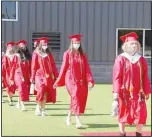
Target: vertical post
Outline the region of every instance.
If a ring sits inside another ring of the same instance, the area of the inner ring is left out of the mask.
[[[118,30],[120,29],[116,28],[116,58],[118,54]]]
[[[143,56],[145,56],[145,29],[143,29]]]

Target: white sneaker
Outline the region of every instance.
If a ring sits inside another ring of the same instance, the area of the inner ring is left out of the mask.
[[[36,106],[36,110],[40,110],[40,106],[37,104]]]
[[[11,102],[9,102],[9,106],[13,106],[13,103]]]
[[[41,110],[35,110],[35,115],[40,116],[41,116]]]
[[[41,111],[39,105],[37,105],[35,111],[35,115],[40,116],[41,116]]]
[[[36,117],[37,116],[41,116],[41,112],[35,112]]]
[[[67,117],[66,120],[66,125],[69,126],[70,126],[71,122],[71,118],[69,117]]]
[[[20,103],[17,103],[16,106],[19,110],[21,107]]]
[[[25,107],[21,107],[21,111],[26,111]]]
[[[78,129],[83,127],[80,121],[78,122],[76,122],[76,128]]]
[[[47,116],[46,112],[43,110],[42,112],[42,116]]]

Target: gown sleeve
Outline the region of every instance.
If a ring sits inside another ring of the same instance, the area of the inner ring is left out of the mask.
[[[52,70],[56,80],[58,76],[59,75],[58,70],[55,63],[54,58],[52,54],[50,54],[51,62]]]
[[[146,61],[143,57],[142,60],[143,64],[142,62],[143,66],[142,64],[143,68],[142,66],[143,69],[143,89],[146,95],[151,93],[150,82],[148,75],[148,69]]]
[[[12,66],[10,72],[10,79],[13,80],[14,80],[14,78],[16,67],[18,60],[18,56],[16,55],[15,54],[12,60]]]
[[[113,82],[113,93],[120,93],[120,92],[122,85],[123,70],[123,68],[122,57],[120,56],[118,56],[115,61],[113,68],[112,80]]]
[[[36,53],[33,53],[31,65],[31,80],[35,81],[35,76],[37,69],[37,63],[38,57]]]
[[[6,79],[6,60],[4,56],[2,58],[2,82],[5,77]]]
[[[64,86],[65,84],[65,76],[69,66],[69,56],[67,50],[65,53],[64,51],[63,59],[60,71],[59,76],[56,82],[57,85],[60,86]]]
[[[91,82],[94,87],[94,81],[90,68],[86,54],[84,55],[85,59],[86,70],[87,82]]]

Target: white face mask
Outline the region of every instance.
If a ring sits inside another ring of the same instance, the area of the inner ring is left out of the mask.
[[[78,49],[80,46],[80,44],[73,44],[73,48],[77,50],[78,50]]]
[[[47,46],[42,46],[42,49],[46,50],[47,48]]]
[[[8,53],[6,54],[12,54],[13,48],[12,47],[8,47],[6,52]]]

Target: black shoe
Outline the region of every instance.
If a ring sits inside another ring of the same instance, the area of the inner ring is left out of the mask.
[[[142,134],[138,132],[136,132],[136,136],[141,137],[142,137]]]
[[[125,137],[126,135],[126,133],[120,133],[120,136],[124,136]]]

